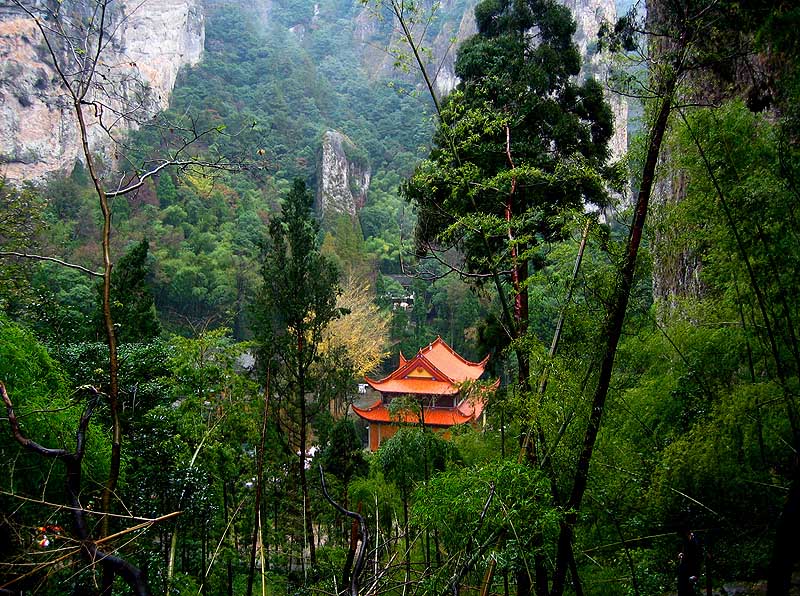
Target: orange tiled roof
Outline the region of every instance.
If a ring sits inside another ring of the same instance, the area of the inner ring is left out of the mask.
[[[352,406],[354,412],[362,418],[371,422],[392,423],[397,423],[401,422],[415,424],[419,423],[419,418],[417,414],[409,411],[400,412],[392,417],[388,409],[381,400],[377,400],[373,405],[363,409]],[[479,415],[465,415],[460,408],[432,408],[424,407],[423,412],[423,418],[426,426],[433,426],[448,427],[469,422]],[[480,411],[484,408],[481,404]]]
[[[473,419],[476,419],[480,417],[486,405],[486,393],[489,391],[494,391],[499,387],[500,379],[497,379],[493,385],[489,388],[482,388],[478,395],[473,397],[469,397],[463,400],[457,407],[458,411],[464,416],[468,416]]]
[[[401,354],[398,368],[382,380],[365,379],[375,389],[382,392],[417,394],[448,395],[458,393],[457,384],[469,380],[476,380],[483,374],[488,357],[478,363],[468,361],[456,353],[440,336],[435,341],[418,351],[414,358],[407,359]]]
[[[465,359],[455,352],[440,336],[436,340],[418,352],[418,356],[422,356],[447,375],[452,380],[458,382],[469,380],[476,380],[483,374],[488,356],[482,361],[478,363],[472,362]]]
[[[448,381],[438,381],[434,379],[414,378],[409,378],[405,379],[390,379],[387,381],[376,382],[366,379],[371,386],[383,393],[413,394],[436,395],[453,395],[458,393],[458,386]]]

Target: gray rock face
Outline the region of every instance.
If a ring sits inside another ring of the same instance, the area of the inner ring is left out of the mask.
[[[459,81],[454,68],[457,47],[461,42],[477,33],[477,26],[474,14],[475,1],[467,2],[467,9],[462,14],[458,15],[458,9],[453,0],[448,0],[440,4],[443,23],[441,29],[432,42],[432,52],[435,62],[431,64],[435,87],[439,96],[444,96],[457,86]]]
[[[576,21],[576,31],[574,39],[584,60],[581,76],[592,76],[602,83],[607,81],[609,70],[609,56],[595,52],[600,27],[603,22],[614,23],[617,18],[616,3],[612,0],[559,0],[559,2],[571,10]],[[614,116],[614,132],[609,144],[612,161],[621,158],[627,150],[628,105],[625,98],[609,91],[607,86],[605,95]]]
[[[119,5],[109,18],[110,42],[104,47],[97,70],[97,85],[86,97],[104,104],[102,112],[88,107],[83,110],[89,125],[89,148],[112,158],[113,137],[135,126],[135,120],[144,120],[166,107],[180,66],[194,64],[200,59],[204,42],[204,21],[200,0],[146,0]],[[53,67],[34,21],[7,0],[0,0],[0,173],[12,180],[39,180],[51,172],[69,169],[82,156],[77,131],[77,120],[57,73]],[[62,12],[80,15],[88,5],[77,0],[66,0],[60,4]],[[119,118],[121,110],[132,116]],[[70,66],[64,53],[64,64]]]
[[[477,0],[469,0],[464,4],[451,0],[444,0],[437,4],[432,20],[437,30],[434,36],[430,36],[430,25],[426,20],[431,14],[430,1],[423,2],[418,5],[422,13],[417,17],[420,22],[414,22],[414,17],[410,16],[409,21],[414,39],[420,42],[425,51],[427,59],[426,67],[438,96],[442,97],[454,89],[458,82],[454,69],[455,56],[459,44],[477,32],[474,9]],[[407,68],[409,80],[422,80],[417,75],[418,67],[406,44],[396,30],[400,29],[396,26],[389,40],[382,36],[387,33],[381,30],[381,21],[394,23],[394,16],[387,10],[378,17],[371,6],[366,5],[355,18],[354,40],[358,45],[367,69],[375,75],[396,78],[403,75],[397,68],[398,62]]]
[[[354,218],[365,203],[372,173],[364,160],[356,157],[357,148],[347,136],[337,131],[328,131],[323,135],[317,170],[317,209],[324,219],[329,216],[344,214]]]
[[[436,35],[423,38],[423,32],[431,28],[422,22],[412,29],[415,36],[430,53],[427,68],[438,96],[442,97],[454,89],[459,82],[454,70],[454,65],[458,44],[478,32],[473,10],[478,0],[468,0],[465,5],[452,0],[444,0],[438,5],[434,20],[439,25]],[[614,23],[617,17],[615,0],[558,0],[571,10],[576,21],[576,32],[574,38],[584,61],[581,77],[592,76],[602,82],[606,81],[609,70],[607,57],[595,52],[598,32],[603,22]],[[408,47],[396,36],[390,43],[390,53],[376,49],[377,19],[366,7],[356,18],[355,41],[361,45],[365,62],[373,72],[397,76],[397,72],[393,72],[396,52],[408,52]],[[614,135],[609,143],[612,159],[619,159],[627,150],[628,105],[624,98],[609,91],[605,94],[614,115]],[[408,70],[415,74],[417,66],[412,57]]]
[[[668,142],[662,148],[662,157],[660,165],[660,175],[653,188],[653,201],[651,226],[653,234],[651,249],[653,257],[653,295],[667,312],[673,310],[681,298],[699,299],[703,297],[706,287],[701,278],[702,256],[683,244],[679,233],[669,225],[663,224],[663,213],[676,207],[686,195],[687,178],[685,173],[676,167],[671,158],[672,150]]]
[[[559,0],[559,2],[571,10],[576,21],[576,31],[574,39],[584,60],[581,76],[592,76],[603,84],[607,81],[609,70],[609,56],[595,51],[600,27],[603,22],[614,23],[617,18],[616,3],[612,0]],[[627,150],[628,105],[625,98],[611,92],[607,88],[605,95],[614,116],[614,132],[609,144],[612,161],[621,158]]]

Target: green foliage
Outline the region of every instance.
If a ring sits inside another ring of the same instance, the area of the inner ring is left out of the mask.
[[[23,421],[23,432],[29,435],[31,439],[43,445],[55,448],[74,448],[75,434],[84,402],[83,395],[76,395],[71,392],[67,377],[62,367],[30,331],[10,321],[4,316],[0,316],[0,380],[5,384],[18,416]],[[96,465],[109,450],[101,431],[90,425],[88,455],[90,465]],[[18,446],[12,440],[10,433],[2,433],[6,449],[17,450]],[[26,479],[26,474],[17,475],[17,481]],[[35,461],[40,456],[25,455]],[[50,488],[49,483],[43,480],[41,484]],[[12,460],[5,460],[6,465],[13,465]],[[53,490],[60,491],[62,486],[55,486]]]
[[[383,475],[380,469],[380,464],[375,456],[370,459],[370,473],[368,477],[355,479],[351,484],[349,490],[349,498],[351,503],[362,503],[364,513],[371,522],[379,525],[380,532],[389,537],[393,530],[393,521],[398,515],[401,505],[399,496],[392,485]],[[376,544],[381,536],[375,536]]]
[[[171,175],[167,172],[166,172],[159,176],[157,188],[157,195],[161,208],[165,209],[175,204],[178,197],[177,191]]]
[[[29,188],[17,189],[7,182],[5,178],[0,177],[0,250],[25,252],[33,249],[28,243],[44,226],[44,202],[40,195]],[[0,298],[0,309],[4,312],[15,314],[24,308],[28,301],[33,300],[33,291],[25,281],[28,278],[31,264],[23,262],[14,263],[3,257],[0,261],[0,281],[5,289]]]
[[[460,46],[455,67],[462,84],[444,100],[431,155],[417,167],[412,177],[402,187],[403,195],[416,205],[419,217],[415,232],[417,252],[457,250],[468,272],[482,274],[477,283],[492,281],[500,299],[501,315],[495,317],[499,327],[483,335],[498,352],[506,347],[507,340],[523,336],[529,326],[528,287],[525,281],[531,270],[537,271],[545,260],[542,245],[567,238],[572,214],[587,204],[606,205],[612,176],[606,166],[613,119],[598,84],[590,79],[578,85],[575,78],[581,68],[578,52],[571,39],[576,27],[568,9],[547,0],[512,2],[487,0],[476,7],[478,33]],[[519,345],[515,349],[522,375],[527,376],[527,357]],[[514,310],[508,305],[516,300]]]
[[[258,321],[257,334],[266,362],[270,359],[269,354],[279,354],[295,371],[307,371],[316,357],[316,346],[321,340],[321,333],[329,321],[339,316],[336,300],[338,293],[338,272],[330,261],[319,253],[316,245],[317,227],[311,216],[312,198],[303,181],[296,180],[292,190],[287,196],[281,216],[272,221],[270,227],[270,242],[266,250],[262,271],[263,286],[258,298],[255,315]],[[302,345],[308,341],[307,349]]]
[[[378,455],[378,462],[383,475],[397,487],[404,499],[408,501],[415,483],[428,479],[433,472],[444,470],[447,462],[455,457],[453,446],[435,433],[420,428],[402,427],[394,436],[382,443]]]
[[[120,337],[122,423],[126,432],[119,497],[136,517],[184,513],[141,536],[131,559],[148,569],[154,591],[167,592],[170,539],[177,545],[172,592],[243,593],[247,557],[257,518],[251,504],[256,479],[263,482],[261,525],[270,588],[279,594],[318,588],[331,592],[345,557],[346,529],[303,474],[308,444],[316,437],[334,494],[364,512],[375,535],[379,570],[406,554],[418,572],[417,592],[440,592],[468,556],[478,560],[463,584],[478,585],[490,560],[497,561],[495,593],[504,572],[520,571],[550,553],[581,444],[601,319],[613,288],[611,272],[627,229],[594,226],[572,303],[561,304],[573,265],[585,202],[604,206],[611,173],[605,166],[611,119],[596,82],[578,82],[579,57],[570,39],[575,28],[566,10],[544,0],[481,2],[476,11],[478,34],[462,46],[456,66],[462,85],[446,101],[429,159],[413,169],[429,128],[422,105],[404,82],[391,89],[374,73],[364,74],[351,41],[359,7],[347,1],[322,0],[317,17],[302,3],[279,0],[265,31],[246,10],[209,6],[205,58],[181,74],[168,118],[225,131],[212,143],[201,139],[193,152],[255,160],[265,169],[206,177],[196,172],[167,170],[130,200],[114,200],[114,255],[134,247],[115,263],[112,296]],[[675,128],[672,155],[685,174],[686,201],[663,207],[653,245],[657,260],[681,272],[688,254],[700,265],[697,296],[650,308],[650,261],[644,254],[592,467],[589,488],[575,536],[578,569],[587,594],[662,593],[674,585],[675,529],[689,523],[713,546],[715,573],[726,578],[763,576],[776,521],[795,464],[788,411],[798,391],[796,184],[796,92],[786,85],[770,100],[783,107],[781,115],[755,115],[740,103],[687,112],[688,125]],[[396,273],[413,258],[408,243],[415,223],[419,247],[454,247],[425,271],[438,278],[450,264],[502,275],[499,290],[513,297],[507,275],[516,260],[527,263],[528,332],[509,344],[507,321],[475,322],[498,310],[498,296],[450,277],[403,286],[379,273],[375,291],[388,307],[390,295],[414,294],[414,307],[393,312],[393,347],[410,355],[438,334],[473,361],[495,349],[492,364],[508,378],[501,356],[506,347],[524,352],[534,373],[550,374],[543,399],[511,389],[491,399],[487,429],[451,429],[451,442],[421,428],[403,428],[373,455],[364,453],[353,423],[326,415],[328,403],[351,392],[352,369],[341,353],[319,351],[320,331],[339,314],[337,267]],[[0,280],[26,279],[2,297],[2,306],[51,341],[58,364],[26,329],[0,317],[0,373],[22,417],[25,433],[49,446],[71,446],[83,399],[70,386],[106,383],[107,348],[97,341],[95,282],[82,273],[50,264],[4,266]],[[71,175],[48,181],[46,207],[30,191],[1,188],[0,239],[4,248],[34,249],[97,269],[98,211],[86,174],[78,163]],[[339,217],[322,238],[312,216],[312,195],[295,177],[314,180],[318,137],[328,128],[341,129],[356,142],[348,155],[374,171],[370,196],[357,222]],[[6,433],[1,438],[3,491],[61,502],[62,471],[22,452]],[[31,544],[28,528],[67,516],[2,495],[2,508],[21,533],[0,530],[2,558]],[[85,502],[93,500],[108,458],[108,409],[100,406],[90,428]],[[782,58],[796,56],[796,42],[780,30],[795,14],[785,9],[767,19],[748,13],[759,42]],[[551,466],[547,474],[499,458],[516,451],[518,432],[537,421]],[[305,519],[331,541],[319,550],[318,569],[299,570]],[[252,345],[239,343],[252,325],[258,344],[263,388],[243,366]],[[144,126],[131,142],[142,155],[158,155],[161,139]],[[263,478],[255,478],[264,402],[268,402]],[[546,354],[561,309],[568,315],[557,357]],[[167,328],[184,334],[159,341],[154,301]],[[776,81],[794,81],[796,68],[789,59]],[[724,3],[738,19],[754,7]],[[413,171],[403,192],[415,205],[405,205],[396,188]],[[412,547],[399,545],[401,515]],[[373,41],[389,33],[390,23],[378,23]],[[50,228],[35,237],[40,219]]]
[[[118,260],[111,273],[111,315],[114,322],[117,339],[120,343],[131,342],[145,342],[159,336],[161,329],[157,316],[152,291],[148,283],[150,275],[148,264],[149,241],[143,239]],[[96,318],[97,335],[101,337],[105,334],[102,311],[102,302],[100,298]],[[103,288],[97,288],[101,293]]]
[[[312,198],[303,181],[297,179],[287,196],[280,216],[271,220],[269,241],[265,243],[262,270],[262,286],[253,305],[254,332],[258,346],[259,364],[262,377],[268,378],[279,405],[276,409],[281,415],[279,425],[288,452],[295,455],[291,479],[299,481],[299,494],[293,495],[295,502],[300,504],[299,525],[292,526],[304,545],[314,539],[306,467],[306,461],[313,426],[317,417],[332,400],[341,399],[351,379],[351,368],[340,351],[321,354],[320,347],[328,324],[343,313],[336,303],[340,292],[337,269],[330,259],[321,254],[317,246],[318,227],[311,214]],[[315,548],[310,542],[311,564],[315,562]]]
[[[230,336],[229,330],[218,329],[192,339],[176,337],[160,351],[160,366],[166,368],[159,402],[141,402],[141,412],[130,421],[128,452],[130,458],[124,495],[130,506],[155,517],[179,510],[185,513],[163,530],[162,539],[168,542],[172,532],[177,532],[178,549],[190,554],[178,558],[174,583],[185,575],[198,582],[204,577],[210,562],[211,536],[215,536],[215,547],[227,525],[226,520],[234,517],[237,523],[227,530],[238,535],[248,533],[251,521],[238,509],[241,499],[251,490],[254,473],[253,447],[258,441],[258,422],[261,418],[258,387],[238,368],[237,359],[249,349],[248,344],[237,344]],[[168,555],[159,545],[152,543],[138,557],[153,556],[156,563],[151,581],[151,585],[165,587]],[[206,581],[224,591],[226,558],[232,545],[229,539],[221,542],[222,556]],[[270,459],[278,461],[279,457],[269,454]]]
[[[371,81],[368,73],[359,67],[360,59],[352,44],[354,22],[342,16],[341,8],[319,5],[325,16],[311,28],[307,21],[314,11],[310,5],[295,3],[275,11],[279,17],[265,30],[260,30],[249,12],[227,6],[210,12],[207,21],[206,39],[207,55],[202,64],[186,72],[173,97],[173,110],[178,114],[188,109],[210,124],[224,122],[229,130],[237,133],[220,139],[219,148],[229,155],[255,155],[256,151],[262,151],[259,161],[267,164],[277,177],[287,182],[297,176],[306,177],[314,172],[318,139],[326,129],[339,129],[352,138],[360,154],[354,156],[360,161],[370,161],[374,169],[416,149],[425,140],[425,124],[419,117],[420,101],[396,93],[382,82]],[[305,31],[302,37],[287,29],[297,26]],[[406,125],[412,121],[421,123],[419,127]],[[355,9],[349,2],[346,11]]]
[[[93,280],[83,273],[52,263],[40,263],[30,269],[31,300],[24,303],[18,314],[38,335],[53,341],[80,341],[97,339],[94,333],[93,318],[97,301],[96,287]]]
[[[529,466],[505,461],[485,465],[453,470],[433,476],[430,481],[415,492],[413,510],[415,522],[437,530],[447,554],[451,557],[463,551],[469,552],[486,541],[498,540],[502,537],[508,538],[504,548],[494,554],[508,565],[517,554],[511,552],[520,549],[528,551],[535,548],[533,538],[540,530],[551,537],[556,531],[559,515],[550,502],[549,483],[543,475]]]
[[[321,454],[321,462],[325,471],[334,475],[341,480],[346,488],[353,478],[367,476],[369,469],[369,465],[364,455],[361,441],[353,421],[344,417],[335,423],[331,429],[327,443]]]
[[[44,447],[74,450],[78,421],[86,405],[84,391],[71,392],[64,372],[31,332],[0,315],[0,380],[5,386],[24,435]],[[8,420],[3,418],[0,436],[0,491],[0,508],[6,512],[0,525],[0,552],[4,561],[11,563],[18,560],[28,561],[37,554],[31,553],[35,537],[33,528],[44,524],[61,525],[66,535],[71,535],[71,515],[66,511],[36,502],[62,503],[65,499],[65,468],[53,460],[46,460],[20,446],[12,437]],[[107,472],[107,460],[110,450],[108,437],[95,420],[89,427],[86,437],[86,456],[83,463],[84,473],[89,477],[103,478]],[[97,495],[95,487],[87,487],[82,499],[89,505]],[[0,570],[0,581],[13,578],[14,568]]]
[[[766,576],[774,530],[780,522],[774,514],[783,507],[793,464],[791,418],[798,371],[794,340],[797,287],[795,248],[790,239],[798,234],[792,212],[796,194],[788,176],[796,159],[781,142],[783,122],[750,112],[744,104],[735,100],[715,109],[690,110],[673,131],[671,154],[686,174],[681,203],[663,205],[657,212],[655,239],[657,274],[666,285],[683,286],[686,293],[652,309],[658,323],[638,325],[638,334],[624,339],[618,355],[617,384],[623,388],[611,408],[600,438],[592,492],[594,514],[604,521],[585,533],[584,540],[603,545],[633,536],[638,547],[612,561],[609,553],[597,553],[606,562],[630,569],[632,559],[640,591],[646,586],[663,586],[673,582],[675,545],[679,528],[695,528],[714,556],[713,574],[718,577],[756,578]],[[686,263],[692,263],[694,279],[686,279]],[[589,581],[603,579],[588,568]]]
[[[69,397],[64,373],[48,352],[29,331],[10,321],[4,316],[0,316],[0,333],[3,337],[0,346],[0,379],[5,385],[12,399],[18,407],[35,409],[46,404],[49,399],[64,404],[64,399]],[[39,415],[38,419],[43,422],[46,418]],[[68,439],[66,434],[58,438]]]
[[[250,337],[245,305],[258,289],[258,241],[294,177],[315,178],[319,136],[328,129],[341,130],[356,142],[350,157],[371,167],[373,173],[369,202],[373,208],[391,210],[390,225],[373,226],[369,248],[364,249],[358,228],[339,222],[332,239],[342,263],[369,270],[373,252],[385,269],[398,271],[404,238],[410,237],[414,219],[411,209],[404,210],[396,189],[401,176],[409,172],[430,130],[424,101],[398,92],[362,68],[360,51],[352,45],[354,21],[340,15],[353,13],[361,7],[347,3],[323,3],[324,18],[310,28],[299,13],[310,17],[314,7],[296,3],[283,8],[299,20],[281,16],[264,29],[248,10],[227,6],[211,7],[206,16],[206,47],[202,63],[182,71],[171,99],[171,109],[131,135],[131,152],[145,161],[161,157],[175,130],[224,129],[223,134],[203,136],[192,145],[192,153],[213,161],[217,156],[255,166],[236,173],[166,169],[129,199],[113,199],[114,227],[111,256],[115,259],[144,236],[150,241],[151,282],[157,311],[165,330],[187,334],[204,327],[231,326],[238,340]],[[77,273],[45,265],[22,264],[9,275],[16,285],[30,277],[30,290],[19,295],[19,304],[6,305],[42,333],[60,341],[99,340],[93,321],[93,282]],[[44,216],[49,228],[39,239],[42,254],[51,254],[91,268],[99,268],[100,213],[89,179],[79,162],[70,176],[53,176],[41,194],[49,198]],[[286,28],[297,24],[308,27],[302,38]],[[39,220],[30,204],[24,222]],[[27,231],[26,250],[36,247]]]

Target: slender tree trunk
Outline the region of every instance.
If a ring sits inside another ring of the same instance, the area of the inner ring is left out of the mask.
[[[222,483],[224,524],[226,528],[228,527],[229,517],[229,513],[228,508],[229,504],[227,483],[223,478]],[[227,564],[227,591],[230,596],[232,596],[232,571],[230,567],[230,559],[226,557],[228,559]]]
[[[677,75],[673,73],[663,84],[656,116],[651,133],[632,225],[623,262],[619,271],[616,289],[601,336],[607,338],[601,361],[597,387],[593,397],[591,411],[584,438],[582,451],[578,460],[570,497],[565,507],[566,513],[561,525],[557,546],[557,554],[551,595],[561,596],[565,586],[565,580],[571,556],[574,528],[588,483],[589,469],[597,436],[599,432],[610,384],[616,353],[633,284],[637,258],[655,177],[656,166],[671,109],[672,100],[677,86]]]
[[[300,480],[303,503],[304,531],[305,541],[309,550],[309,563],[313,568],[316,564],[316,559],[315,542],[313,528],[313,522],[311,514],[309,494],[305,463],[307,447],[308,417],[305,390],[305,368],[302,363],[302,350],[299,354],[299,359],[301,363],[299,374],[299,387],[300,395],[298,396],[300,408],[300,455],[299,459],[300,469]]]
[[[261,502],[263,490],[263,472],[264,456],[270,397],[270,367],[267,363],[265,395],[263,410],[260,440],[257,460],[256,483],[256,490],[254,506],[254,525],[250,557],[250,564],[247,587],[247,596],[252,596],[252,592],[255,573],[255,565],[257,545],[260,541],[259,540],[261,528],[260,522],[261,516]]]
[[[591,220],[587,219],[582,235],[571,278],[567,290],[567,294],[557,322],[548,356],[549,360],[552,361],[557,352],[566,315],[566,310],[571,301],[575,283],[581,266],[591,224]],[[530,444],[530,431],[535,430],[538,438],[539,450],[544,453],[538,460],[540,466],[550,478],[553,501],[559,503],[555,474],[552,469],[550,456],[552,449],[548,451],[545,443],[544,432],[538,420],[528,432],[526,443]],[[540,552],[534,558],[535,572],[535,579],[534,586],[537,596],[548,596],[548,571],[544,554]],[[549,378],[549,367],[546,366],[540,376],[536,400],[541,401],[545,394]],[[576,592],[580,595],[580,583],[574,563],[573,556],[571,570],[573,577],[573,584],[577,586]],[[544,539],[539,531],[534,540],[543,545]],[[520,452],[520,459],[525,455]]]
[[[404,531],[405,557],[405,579],[403,591],[403,595],[407,593],[408,586],[410,585],[411,571],[410,535],[409,526],[409,516],[408,505],[409,495],[404,492],[402,499],[403,499]]]
[[[115,492],[120,472],[121,452],[121,426],[118,401],[119,396],[118,377],[119,368],[116,336],[111,309],[111,281],[112,265],[110,252],[112,217],[108,198],[98,176],[88,143],[88,131],[80,99],[76,99],[73,106],[77,118],[83,153],[86,159],[88,171],[98,197],[103,218],[102,241],[103,274],[102,297],[102,309],[106,341],[109,351],[109,385],[108,394],[110,413],[112,421],[112,443],[108,477],[101,496],[103,512],[111,512],[111,496]],[[114,578],[110,567],[104,566],[101,594],[110,596]],[[109,535],[109,519],[106,515],[102,520],[100,536],[103,537]]]
[[[202,557],[201,573],[204,573],[207,568],[208,550],[208,540],[209,536],[207,524],[203,523],[201,532],[202,534],[202,548],[201,559]],[[208,582],[203,581],[201,589],[202,591],[202,596],[207,596],[207,586]]]
[[[573,588],[576,596],[583,596],[582,584],[581,583],[573,550],[570,550],[570,558],[569,565]]]
[[[496,566],[496,559],[492,558],[488,565],[482,581],[480,596],[490,596],[491,592],[491,587],[493,580],[495,572]]]
[[[260,562],[261,590],[262,596],[266,596],[266,579],[267,561],[265,555],[265,549],[263,535],[262,520],[260,515],[258,520],[259,542],[261,546],[260,551]]]
[[[800,541],[796,540],[800,532],[800,464],[795,460],[791,486],[777,525],[768,577],[767,596],[788,596],[794,564],[800,557]]]
[[[174,574],[175,560],[177,551],[178,537],[178,528],[176,523],[170,539],[170,545],[168,554],[167,575],[167,589],[166,593],[170,595],[171,589],[171,585]]]
[[[359,525],[358,520],[354,518],[351,522],[350,537],[348,551],[343,568],[342,578],[341,582],[343,592],[351,582],[351,572],[352,570],[357,548],[357,543],[359,536]],[[360,501],[357,508],[357,512],[361,514],[362,505]],[[345,510],[347,507],[345,504]]]
[[[567,292],[563,305],[560,311],[548,355],[548,357],[551,361],[557,353],[567,309],[572,299],[576,281],[579,273],[587,242],[592,220],[587,218],[582,234],[572,273],[571,279],[568,285]],[[549,377],[549,368],[545,367],[540,378],[538,391],[540,399],[543,396],[546,390]]]
[[[530,575],[526,566],[524,566],[516,572],[517,596],[526,596],[530,594],[532,588]]]

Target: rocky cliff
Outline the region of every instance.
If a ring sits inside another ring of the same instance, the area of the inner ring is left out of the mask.
[[[674,229],[674,224],[664,224],[665,214],[676,209],[687,197],[688,187],[687,174],[680,164],[681,148],[674,138],[667,134],[659,156],[658,177],[652,192],[652,213],[653,295],[668,312],[683,298],[702,299],[709,289],[701,277],[705,255],[685,243],[685,236]],[[762,111],[771,106],[776,74],[780,62],[756,52],[734,52],[725,68],[691,70],[685,78],[687,84],[682,87],[683,101],[689,105],[719,105],[732,99],[742,99],[754,113]],[[667,26],[672,5],[665,0],[649,0],[648,5],[648,28],[657,31]],[[656,37],[649,50],[655,61],[674,50],[673,41],[668,35]],[[741,34],[746,39],[751,33],[742,30]],[[729,40],[730,47],[739,47]]]
[[[596,52],[599,29],[602,23],[615,23],[617,19],[617,12],[614,0],[559,0],[559,2],[571,10],[576,22],[576,31],[574,39],[584,60],[582,76],[592,76],[602,83],[606,82],[609,71],[609,56]],[[609,143],[612,159],[620,159],[627,150],[628,105],[626,99],[620,95],[607,91],[606,96],[614,116],[614,133]]]
[[[454,70],[455,55],[459,44],[477,32],[474,10],[478,0],[444,0],[436,5],[435,11],[421,11],[413,28],[414,37],[427,49],[427,68],[439,96],[445,96],[459,83]],[[602,82],[606,80],[609,71],[608,58],[596,52],[597,36],[602,22],[615,23],[617,16],[615,0],[558,0],[571,10],[576,22],[576,31],[574,39],[584,59],[583,76],[592,76]],[[396,76],[397,55],[408,54],[408,47],[396,33],[388,45],[389,51],[379,49],[381,35],[385,34],[373,9],[366,7],[357,16],[354,32],[355,40],[361,46],[365,62],[370,71],[388,76]],[[624,97],[608,92],[606,96],[614,113],[615,131],[610,143],[612,158],[619,159],[627,150],[628,105]],[[410,72],[416,72],[416,65],[411,58],[408,64]],[[382,14],[382,19],[392,19],[392,14]]]
[[[427,69],[438,96],[445,96],[459,83],[454,71],[456,51],[460,43],[477,32],[474,10],[477,0],[445,0],[435,4],[435,10],[426,1],[415,6],[420,10],[417,14],[409,16],[409,24],[415,39],[421,43],[427,58]],[[407,67],[409,80],[416,79],[417,64],[409,54],[408,46],[398,34],[398,27],[386,38],[387,32],[382,24],[395,18],[388,10],[378,15],[371,6],[366,5],[355,18],[354,38],[361,51],[364,62],[371,73],[393,78],[399,76],[398,66]]]
[[[329,130],[323,134],[317,169],[317,190],[316,203],[318,212],[322,215],[323,221],[328,217],[343,214],[355,219],[359,209],[365,205],[371,177],[371,172],[366,158],[358,155],[358,150],[350,139],[340,132]]]
[[[98,115],[112,134],[123,132],[137,120],[145,119],[166,106],[180,66],[199,61],[204,41],[204,22],[200,0],[145,0],[143,3],[118,4],[109,16],[107,31],[108,39],[99,58],[97,84],[87,98],[100,101],[107,106],[102,115],[88,108],[85,112],[90,122],[90,145],[92,150],[107,154],[113,142],[108,132],[98,125]],[[75,117],[34,21],[8,0],[0,0],[0,172],[12,180],[38,180],[52,172],[71,168],[80,155]],[[75,0],[65,0],[59,4],[59,11],[68,18],[83,18],[89,4]],[[59,51],[58,56],[68,70],[72,66],[68,53]],[[45,3],[32,6],[36,14],[44,14]],[[134,109],[132,116],[120,118],[116,112]]]

